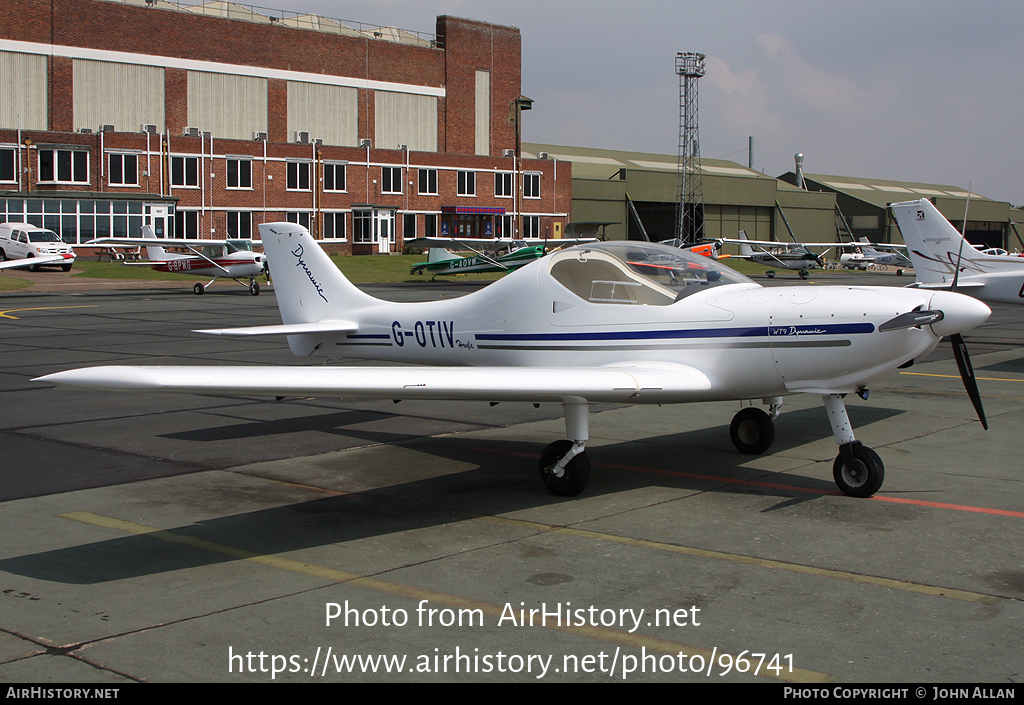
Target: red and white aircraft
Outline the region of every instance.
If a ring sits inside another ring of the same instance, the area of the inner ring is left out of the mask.
[[[266,271],[266,256],[253,250],[254,245],[261,245],[260,241],[241,239],[219,240],[175,239],[156,238],[152,228],[143,225],[143,238],[102,238],[90,241],[84,245],[145,246],[149,262],[127,262],[123,264],[149,266],[156,271],[185,274],[213,278],[205,284],[196,283],[193,289],[197,295],[203,294],[207,288],[220,278],[230,278],[245,286],[243,279],[248,279],[249,292],[256,297],[261,290],[255,278]],[[167,252],[168,248],[182,250],[180,253]]]

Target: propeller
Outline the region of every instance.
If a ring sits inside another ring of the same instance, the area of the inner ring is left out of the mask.
[[[950,338],[958,368],[965,388],[984,429],[988,430],[987,420],[982,405],[981,398],[965,341],[961,333],[954,333]],[[953,281],[950,288],[951,292],[955,293],[959,274],[964,244],[968,212],[972,186],[969,184],[957,261]]]
[[[989,430],[980,395],[965,342],[961,334],[957,333],[950,336],[951,341],[958,368],[967,393],[978,415],[980,421],[984,429]]]

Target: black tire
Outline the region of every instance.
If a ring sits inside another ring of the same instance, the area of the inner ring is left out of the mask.
[[[0,249],[0,262],[4,262],[8,260],[8,259],[4,250]]]
[[[809,275],[809,273],[805,270],[800,270],[799,275],[800,279],[808,279]]]
[[[774,441],[775,434],[774,423],[770,416],[762,410],[754,407],[745,407],[734,416],[730,426],[730,437],[735,447],[741,452],[756,455],[762,454],[770,448]]]
[[[768,278],[774,278],[775,274],[775,271],[770,270],[765,273]]]
[[[196,283],[193,288],[195,294],[200,295],[204,294],[205,290],[204,286],[200,283]]]
[[[833,473],[834,479],[839,489],[848,496],[863,498],[870,497],[879,490],[884,480],[884,466],[879,456],[871,449],[856,443],[851,450],[852,459],[849,465],[842,452],[834,460]]]
[[[585,452],[579,454],[573,457],[566,466],[561,477],[556,476],[552,471],[557,462],[572,448],[573,444],[570,440],[561,440],[548,445],[542,453],[540,459],[539,467],[541,479],[548,491],[557,496],[572,497],[581,493],[588,485],[591,473],[590,463]]]
[[[252,296],[258,296],[260,292],[260,288],[258,283],[255,281],[250,282],[249,290]]]
[[[65,265],[61,265],[61,267],[62,271],[67,272],[71,271],[73,265],[69,264],[63,264]]]
[[[28,270],[32,272],[38,272],[39,270],[39,266],[41,265],[35,264],[34,265],[30,265],[28,266]],[[30,259],[34,257],[34,255],[28,253],[27,258]]]
[[[896,271],[896,275],[898,276],[902,276],[904,272],[903,271],[902,269],[897,269]]]

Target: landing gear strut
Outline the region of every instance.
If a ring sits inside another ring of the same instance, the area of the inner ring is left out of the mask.
[[[862,445],[854,436],[841,394],[822,395],[836,441],[840,447],[840,451],[833,464],[833,477],[838,487],[844,494],[855,497],[870,497],[880,488],[884,480],[884,466],[879,456],[873,450]]]
[[[585,452],[585,446],[589,436],[589,410],[587,400],[576,397],[569,397],[562,400],[565,413],[566,434],[569,440],[559,440],[547,446],[541,455],[539,466],[540,477],[548,491],[555,495],[567,497],[576,496],[584,490],[589,482],[591,472],[589,460]]]

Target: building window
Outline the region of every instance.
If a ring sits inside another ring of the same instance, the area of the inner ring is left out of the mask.
[[[108,181],[110,185],[138,186],[138,156],[135,154],[119,154],[113,153],[109,155],[108,163],[109,167],[108,172]]]
[[[511,197],[513,194],[513,174],[510,172],[501,172],[495,174],[495,197]]]
[[[323,182],[325,191],[338,192],[343,192],[347,190],[346,173],[346,165],[339,163],[326,163],[324,166],[324,173]]]
[[[437,195],[437,169],[421,169],[418,170],[419,187],[418,191],[420,195]]]
[[[500,238],[514,238],[514,216],[509,215],[505,215],[496,219],[497,232],[495,237]]]
[[[309,212],[288,212],[286,215],[286,222],[295,223],[300,225],[310,231],[310,226],[311,220]]]
[[[461,196],[476,196],[476,173],[473,171],[458,171],[458,177],[457,194]]]
[[[17,180],[16,167],[16,155],[14,149],[0,149],[0,182],[14,182]]]
[[[182,187],[198,187],[199,183],[199,159],[196,157],[175,157],[171,156],[171,185]]]
[[[198,239],[199,235],[199,211],[189,211],[177,210],[175,213],[174,223],[175,227],[175,237],[189,239]]]
[[[346,213],[341,212],[327,213],[322,214],[324,227],[323,238],[328,239],[342,240],[346,239],[345,220]]]
[[[402,194],[402,171],[401,167],[382,167],[382,178],[381,193]]]
[[[429,214],[424,216],[424,237],[437,237],[438,233],[438,216]]]
[[[226,172],[227,188],[240,189],[252,189],[252,159],[227,158],[226,163]]]
[[[353,212],[353,241],[356,243],[374,243],[373,230],[373,216],[372,211],[366,210],[357,210]]]
[[[235,212],[231,211],[227,213],[227,228],[228,238],[235,239],[252,239],[252,216],[251,212]]]
[[[89,183],[88,152],[79,150],[39,149],[39,182],[68,183]]]
[[[523,194],[525,198],[540,198],[540,185],[541,173],[526,173],[524,176],[524,192]]]
[[[287,162],[287,190],[310,191],[310,162]]]
[[[523,227],[522,238],[539,238],[539,223],[540,219],[539,216],[523,216]]]

